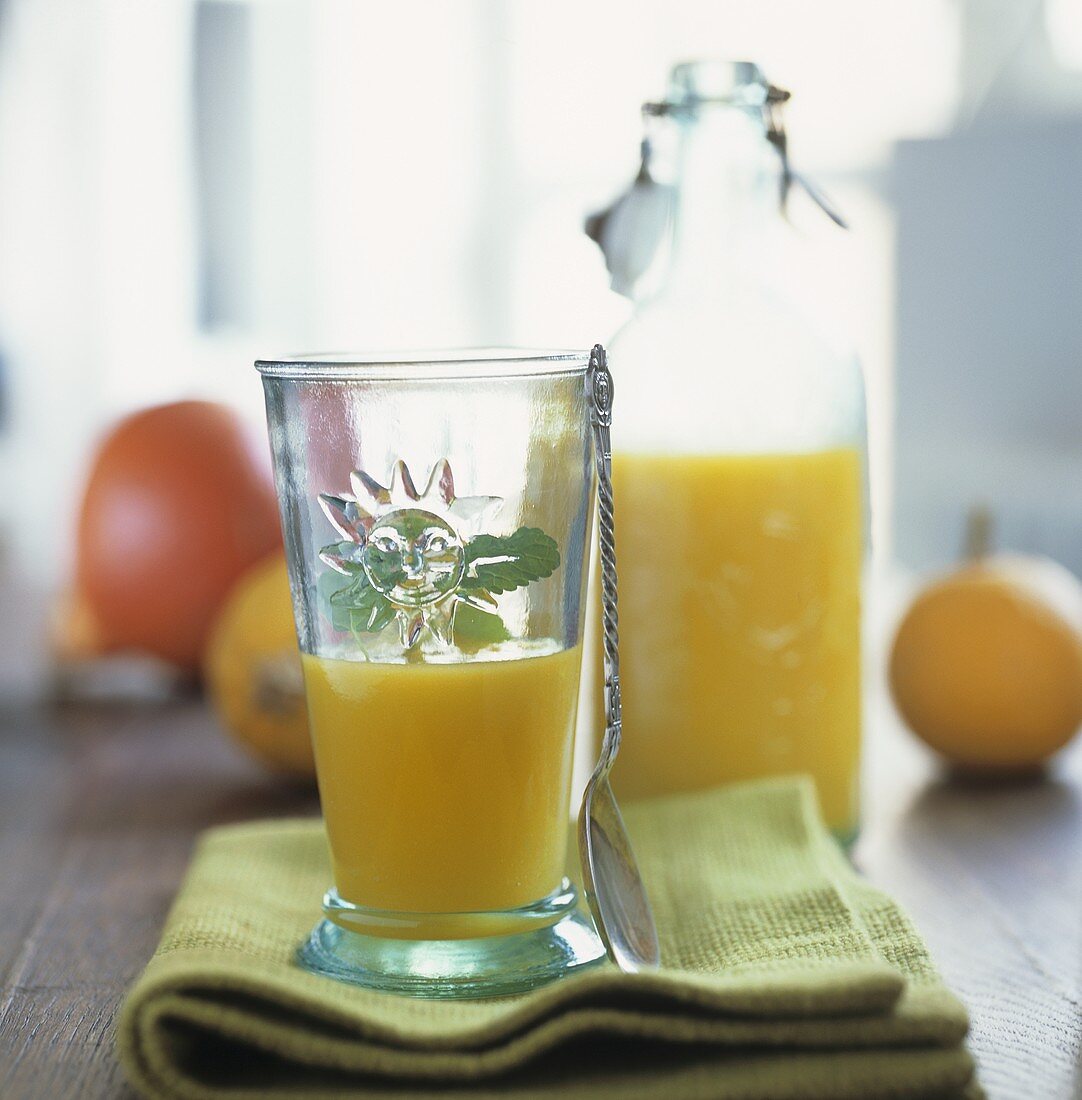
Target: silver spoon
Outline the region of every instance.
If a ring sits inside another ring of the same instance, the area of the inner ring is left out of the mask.
[[[586,383],[590,405],[598,483],[606,726],[598,763],[585,789],[579,820],[578,841],[586,895],[598,931],[610,958],[623,971],[632,973],[660,964],[660,950],[653,914],[609,780],[609,774],[618,753],[621,735],[621,713],[618,647],[617,583],[614,532],[610,434],[613,386],[604,348],[599,344],[592,349]]]

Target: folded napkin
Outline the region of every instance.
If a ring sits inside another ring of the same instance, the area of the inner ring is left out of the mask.
[[[203,837],[153,958],[127,998],[117,1029],[121,1057],[131,1079],[145,1096],[209,1100],[237,1097],[492,1098],[663,1097],[667,1100],[979,1097],[965,1039],[966,1010],[938,979],[924,945],[897,905],[856,876],[821,824],[810,785],[800,780],[777,780],[633,804],[625,814],[658,921],[664,967],[656,973],[626,976],[605,963],[523,995],[470,1001],[425,1000],[374,992],[307,973],[294,964],[295,950],[320,915],[318,901],[331,876],[320,823],[283,821],[217,828]]]

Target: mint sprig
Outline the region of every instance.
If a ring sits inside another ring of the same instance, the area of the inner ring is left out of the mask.
[[[511,636],[496,608],[492,595],[510,592],[551,575],[561,563],[557,543],[540,529],[524,527],[507,536],[478,535],[464,545],[466,572],[459,587],[470,598],[459,597],[455,608],[454,633],[456,642],[469,647],[480,647],[508,640]],[[320,576],[317,583],[317,595],[334,629],[356,635],[379,633],[407,611],[394,605],[371,581],[360,559],[358,543],[340,542],[323,547],[319,556],[333,568]],[[378,563],[390,570],[393,561]],[[492,603],[491,612],[478,604]]]

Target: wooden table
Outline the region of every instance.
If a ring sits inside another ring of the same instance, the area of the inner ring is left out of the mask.
[[[314,795],[270,777],[226,743],[201,705],[192,703],[164,708],[16,709],[0,712],[0,1092],[4,1100],[132,1098],[112,1052],[112,1026],[121,998],[150,955],[198,831],[213,823],[316,811]],[[1082,741],[1066,754],[1049,780],[1011,789],[963,788],[939,779],[927,755],[902,734],[884,703],[872,722],[865,832],[855,852],[860,867],[905,904],[926,936],[949,983],[972,1008],[974,1048],[986,1087],[994,1100],[1053,1100],[1082,1096]]]

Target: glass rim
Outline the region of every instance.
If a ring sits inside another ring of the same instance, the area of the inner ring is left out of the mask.
[[[591,356],[588,350],[518,348],[512,347],[473,347],[469,348],[417,349],[352,353],[318,353],[293,355],[254,361],[255,369],[265,377],[333,381],[460,379],[491,377],[517,377],[585,373]]]

